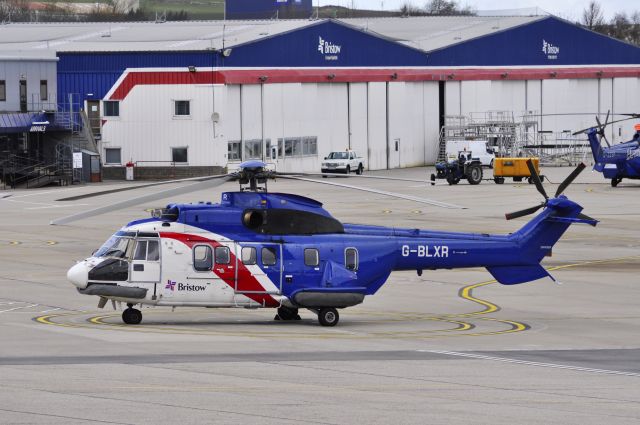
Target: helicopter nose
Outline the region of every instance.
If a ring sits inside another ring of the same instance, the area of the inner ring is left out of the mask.
[[[67,279],[78,288],[82,289],[86,288],[88,280],[88,270],[87,265],[83,262],[79,262],[68,270],[67,275]]]

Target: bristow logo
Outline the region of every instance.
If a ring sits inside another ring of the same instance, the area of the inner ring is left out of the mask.
[[[552,60],[557,59],[560,50],[559,47],[547,42],[543,38],[543,41],[542,52],[546,54],[548,59]]]
[[[325,40],[321,37],[319,37],[318,51],[322,54],[328,56],[325,56],[325,60],[338,60],[338,55],[341,51],[341,45],[337,45]]]
[[[178,283],[175,281],[168,280],[166,286],[165,284],[165,289],[170,289],[168,290],[175,291],[177,287],[178,292],[179,291],[204,291],[206,290],[206,286],[198,285],[192,285],[188,284]]]

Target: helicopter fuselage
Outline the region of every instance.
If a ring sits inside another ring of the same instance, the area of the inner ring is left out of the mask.
[[[363,302],[365,296],[375,294],[393,271],[408,270],[416,271],[470,267],[485,267],[503,284],[520,283],[549,276],[539,263],[570,224],[583,209],[563,196],[549,200],[546,209],[518,231],[508,235],[432,231],[339,223],[315,200],[295,195],[252,192],[229,192],[223,194],[221,204],[171,204],[156,217],[127,224],[90,257],[69,269],[68,278],[83,294],[100,296],[104,302],[109,299],[133,305],[227,307],[275,307],[319,309],[349,307]]]

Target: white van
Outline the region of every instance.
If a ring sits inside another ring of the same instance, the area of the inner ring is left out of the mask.
[[[471,152],[473,158],[479,159],[482,165],[488,167],[493,167],[493,162],[495,158],[495,154],[491,148],[487,148],[487,141],[483,140],[451,140],[446,142],[446,154],[447,162],[458,159],[459,152],[464,151]]]

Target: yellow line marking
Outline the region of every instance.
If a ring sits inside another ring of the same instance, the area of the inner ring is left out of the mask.
[[[10,240],[9,245],[19,245],[22,243],[19,241],[11,241]]]
[[[48,240],[50,241],[46,241],[46,244],[49,245],[55,245],[59,243],[56,241]]]

